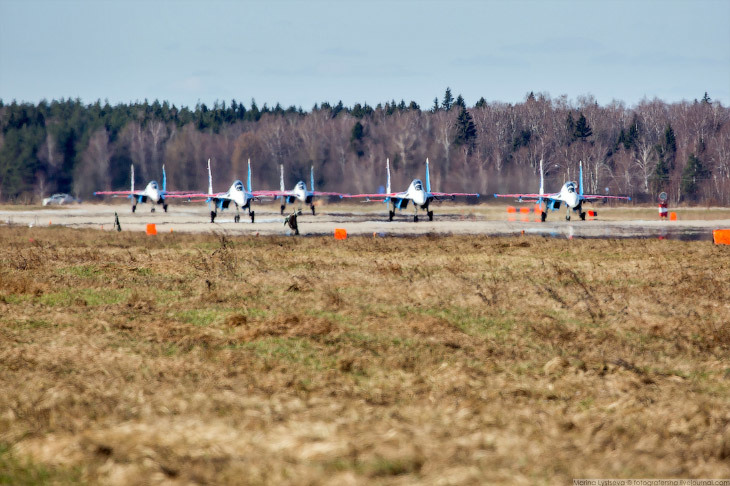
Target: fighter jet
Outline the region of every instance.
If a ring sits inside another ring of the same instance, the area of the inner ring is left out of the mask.
[[[172,194],[181,194],[184,192],[170,192],[166,191],[166,177],[164,165],[162,167],[163,180],[162,189],[159,188],[157,181],[152,180],[147,185],[144,190],[140,190],[135,191],[134,184],[134,166],[132,163],[131,168],[131,189],[128,191],[100,191],[94,192],[94,195],[104,196],[105,195],[111,195],[115,197],[120,197],[125,196],[130,198],[132,202],[132,212],[136,212],[136,205],[139,203],[144,203],[149,200],[152,204],[151,212],[155,212],[155,208],[154,204],[161,204],[166,213],[168,208],[165,198]]]
[[[283,164],[280,167],[280,191],[261,191],[261,195],[279,198],[282,198],[282,203],[280,208],[282,216],[287,203],[291,204],[298,200],[301,206],[306,203],[311,206],[312,215],[315,215],[315,207],[313,201],[315,197],[324,196],[343,196],[343,194],[334,192],[322,192],[314,190],[314,171],[312,166],[310,170],[310,190],[308,190],[305,182],[300,180],[292,190],[285,190],[284,173]]]
[[[429,159],[426,160],[426,181],[424,190],[424,183],[419,179],[414,179],[410,184],[407,190],[403,192],[391,193],[391,187],[389,163],[389,158],[386,162],[387,180],[386,193],[380,194],[367,194],[343,195],[343,197],[376,199],[377,200],[382,199],[385,203],[392,202],[392,210],[389,210],[389,221],[393,220],[396,210],[400,210],[405,209],[410,201],[414,207],[414,222],[418,222],[418,211],[419,207],[426,211],[429,221],[433,221],[433,211],[429,210],[429,206],[432,201],[452,200],[456,197],[479,197],[479,193],[452,193],[432,192],[430,182]]]
[[[170,197],[197,199],[204,198],[211,208],[210,215],[212,224],[215,220],[218,210],[226,210],[232,202],[236,208],[236,214],[234,217],[234,222],[238,223],[240,219],[239,209],[247,209],[252,223],[255,221],[255,212],[251,208],[251,201],[255,199],[257,200],[266,195],[258,192],[252,192],[251,187],[251,163],[249,158],[248,163],[248,170],[247,189],[241,180],[234,180],[227,192],[214,193],[213,188],[210,158],[207,164],[209,188],[207,193],[187,193]]]
[[[540,186],[538,194],[494,194],[495,197],[500,197],[517,198],[521,202],[536,202],[541,205],[544,199],[546,203],[545,209],[541,213],[541,221],[545,222],[547,214],[547,209],[554,210],[558,210],[561,204],[565,204],[566,208],[566,221],[570,221],[571,217],[571,210],[578,213],[581,220],[585,220],[586,214],[583,210],[583,202],[591,203],[600,199],[608,199],[631,200],[628,196],[583,195],[583,181],[582,160],[579,165],[579,182],[569,181],[565,182],[560,191],[556,193],[544,194],[544,184],[543,161],[540,159]]]

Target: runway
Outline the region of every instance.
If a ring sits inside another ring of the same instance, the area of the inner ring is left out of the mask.
[[[315,217],[306,207],[298,220],[301,236],[331,236],[336,228],[344,228],[350,236],[385,236],[408,237],[422,235],[470,235],[503,236],[526,234],[560,238],[669,238],[695,240],[712,240],[712,229],[730,228],[730,210],[723,208],[690,208],[679,210],[680,216],[677,221],[659,220],[654,208],[605,207],[599,209],[599,216],[592,220],[580,221],[576,214],[570,222],[564,220],[564,211],[550,212],[547,222],[541,223],[537,214],[507,213],[505,205],[459,205],[445,204],[434,207],[434,221],[428,221],[424,213],[419,214],[419,222],[414,222],[412,209],[398,213],[392,222],[387,221],[387,210],[383,204],[324,204],[317,207]],[[149,205],[139,205],[136,213],[132,213],[128,204],[86,204],[52,207],[3,206],[0,210],[0,225],[49,226],[61,226],[73,228],[89,228],[107,231],[114,230],[115,211],[118,215],[122,231],[144,232],[148,224],[155,224],[158,233],[220,233],[228,235],[289,235],[292,231],[284,225],[284,217],[280,215],[278,205],[255,205],[255,222],[251,223],[247,213],[241,212],[241,222],[234,223],[235,210],[227,210],[219,213],[215,223],[210,223],[209,208],[203,204],[171,204],[166,214],[160,206],[152,213]],[[296,207],[288,206],[285,215]]]

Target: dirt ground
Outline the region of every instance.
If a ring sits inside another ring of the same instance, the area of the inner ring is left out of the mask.
[[[162,231],[154,238],[130,229],[132,219],[173,218],[171,213],[123,215],[123,232],[23,224],[17,210],[12,225],[0,227],[0,484],[485,484],[569,484],[572,478],[730,478],[730,250],[710,242],[649,239],[571,239],[534,236],[500,237],[427,234],[420,238],[357,236],[340,242],[328,237],[236,236],[234,231],[198,234]],[[473,224],[482,225],[489,215],[476,215]],[[181,213],[193,225],[210,226]]]

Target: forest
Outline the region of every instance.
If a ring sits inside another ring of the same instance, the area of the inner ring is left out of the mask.
[[[630,195],[635,203],[654,202],[659,192],[666,192],[673,204],[730,205],[730,110],[706,94],[698,100],[668,103],[658,99],[645,99],[630,108],[618,101],[601,107],[590,94],[571,101],[564,95],[553,99],[546,93],[528,93],[522,102],[514,104],[479,99],[472,107],[449,89],[429,107],[394,100],[373,106],[317,103],[308,112],[300,108],[262,105],[218,101],[211,107],[200,103],[193,109],[155,100],[111,106],[108,102],[83,103],[80,99],[43,100],[37,104],[0,101],[0,202],[35,204],[52,192],[67,192],[85,200],[94,199],[93,191],[129,189],[130,165],[135,164],[136,187],[142,187],[150,180],[160,180],[164,163],[168,190],[207,191],[206,160],[211,159],[215,191],[225,191],[234,179],[245,179],[247,159],[252,161],[253,189],[278,189],[280,163],[284,166],[287,189],[301,179],[309,184],[309,166],[314,166],[316,190],[347,192],[378,192],[385,184],[385,160],[391,159],[393,190],[404,190],[412,178],[424,178],[425,160],[429,158],[434,191],[466,191],[489,195],[496,192],[537,192],[540,160],[544,161],[547,191],[557,191],[564,181],[577,179],[579,161],[583,164],[586,193]]]

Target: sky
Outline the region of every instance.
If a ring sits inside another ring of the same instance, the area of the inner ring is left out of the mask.
[[[667,102],[701,99],[705,92],[725,106],[730,105],[730,0],[537,1],[319,0],[220,1],[108,0],[0,0],[0,100],[36,103],[42,99],[79,98],[86,103],[108,100],[112,104],[159,99],[180,107],[235,99],[239,102],[302,107],[306,112],[316,103],[371,104],[402,99],[429,108],[450,87],[455,97],[460,93],[470,107],[482,96],[489,102],[520,103],[529,92],[548,94],[553,99],[566,95],[570,102],[592,95],[602,106],[618,101],[630,107],[645,99],[658,98]]]

